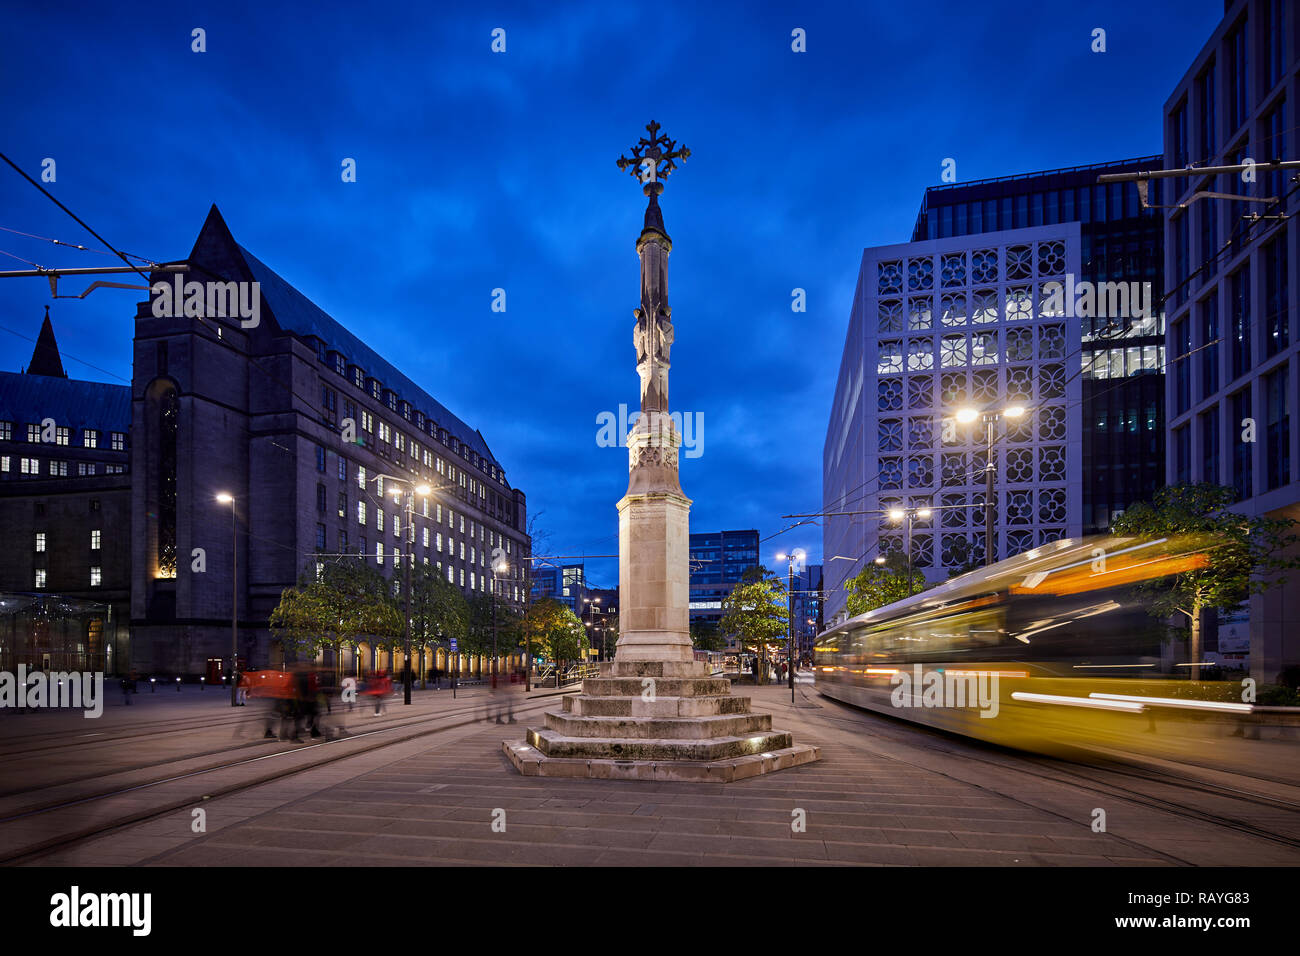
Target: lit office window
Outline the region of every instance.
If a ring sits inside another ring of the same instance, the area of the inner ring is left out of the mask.
[[[97,529],[90,532],[90,546],[92,550],[101,550],[101,539],[102,531]]]
[[[90,587],[99,587],[102,583],[102,568],[98,566],[92,566],[90,569]]]

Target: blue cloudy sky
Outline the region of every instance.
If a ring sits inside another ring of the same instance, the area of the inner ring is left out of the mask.
[[[1096,0],[1092,2],[735,3],[385,4],[21,4],[4,0],[0,71],[5,107],[1,150],[37,179],[46,156],[58,162],[52,192],[117,248],[162,260],[187,256],[210,205],[218,205],[237,240],[483,433],[548,534],[538,553],[609,555],[617,550],[616,502],[626,489],[625,450],[597,447],[597,414],[638,400],[630,326],[639,288],[634,244],[645,203],[637,184],[613,164],[653,118],[693,153],[668,183],[662,206],[674,244],[670,273],[674,316],[672,406],[704,416],[703,455],[682,465],[695,530],[756,527],[767,537],[789,525],[780,514],[820,510],[822,442],[862,248],[908,240],[924,190],[950,156],[962,181],[1160,152],[1160,107],[1223,13],[1220,0]],[[69,374],[108,382],[129,379],[135,292],[100,290],[85,299],[53,301],[51,312]],[[0,165],[0,227],[94,245],[92,238],[7,166]],[[0,281],[0,369],[25,365],[49,295],[43,279]],[[0,269],[23,268],[13,256],[47,265],[103,265],[111,261],[0,231]],[[765,561],[785,545],[821,556],[820,528],[803,527],[765,542]],[[616,560],[587,562],[596,584],[616,584]],[[507,289],[507,312],[491,312],[492,289]],[[793,288],[806,289],[807,312],[790,311]],[[1090,52],[1094,28],[1106,29],[1107,52]],[[490,51],[492,29],[506,30],[506,53]],[[357,160],[357,182],[341,181],[343,158]],[[791,51],[792,29],[806,30],[807,53]],[[190,51],[194,27],[206,30],[206,53]]]

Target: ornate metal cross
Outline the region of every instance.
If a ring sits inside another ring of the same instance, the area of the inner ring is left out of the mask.
[[[649,139],[641,137],[628,156],[620,156],[616,163],[621,170],[630,168],[630,174],[643,183],[657,182],[665,178],[677,168],[675,160],[679,159],[684,162],[690,155],[690,150],[684,146],[679,149],[675,140],[659,133],[660,124],[652,120],[645,128],[651,134]]]

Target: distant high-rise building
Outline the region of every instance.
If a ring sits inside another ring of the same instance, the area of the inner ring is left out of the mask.
[[[1168,325],[1169,483],[1204,482],[1234,487],[1240,500],[1234,508],[1250,515],[1300,519],[1300,470],[1295,461],[1300,442],[1300,338],[1295,323],[1300,282],[1296,214],[1300,193],[1293,170],[1166,179],[1165,205],[1186,204],[1165,211],[1165,260],[1171,288]],[[1228,0],[1222,20],[1166,101],[1164,169],[1296,159],[1296,104],[1300,102],[1300,50],[1296,44],[1300,13],[1290,0]],[[1283,584],[1249,599],[1249,669],[1258,681],[1277,682],[1283,670],[1300,664],[1300,573],[1290,572]],[[1219,646],[1212,615],[1208,615],[1204,653],[1230,663],[1245,660],[1245,645]],[[1196,196],[1205,191],[1242,196],[1241,200]],[[1224,624],[1225,640],[1235,626]]]
[[[757,530],[734,530],[713,532],[699,532],[690,534],[690,620],[692,625],[716,626],[723,616],[723,602],[748,570],[759,566],[759,536]]]

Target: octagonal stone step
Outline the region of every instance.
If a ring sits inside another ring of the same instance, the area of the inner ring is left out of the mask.
[[[568,737],[615,739],[657,739],[694,740],[754,736],[771,731],[771,714],[752,714],[688,717],[634,718],[574,715],[561,712],[546,712],[543,717],[546,727]]]
[[[729,695],[731,680],[724,678],[704,678],[600,677],[584,679],[583,693],[588,696],[607,697],[619,696],[628,697],[640,697],[646,692],[655,697],[696,697]],[[653,680],[653,684],[643,683],[648,680]]]
[[[700,661],[615,661],[600,664],[600,675],[606,677],[709,678],[713,671],[708,663]]]
[[[707,761],[774,752],[792,747],[792,736],[790,732],[772,731],[750,735],[707,739],[627,738],[603,739],[566,736],[552,729],[528,729],[527,741],[542,754],[551,757],[606,759]]]
[[[620,717],[691,717],[750,713],[750,698],[728,695],[716,695],[692,697],[658,697],[653,700],[625,696],[601,697],[580,694],[566,696],[561,700],[564,712],[578,715]]]

